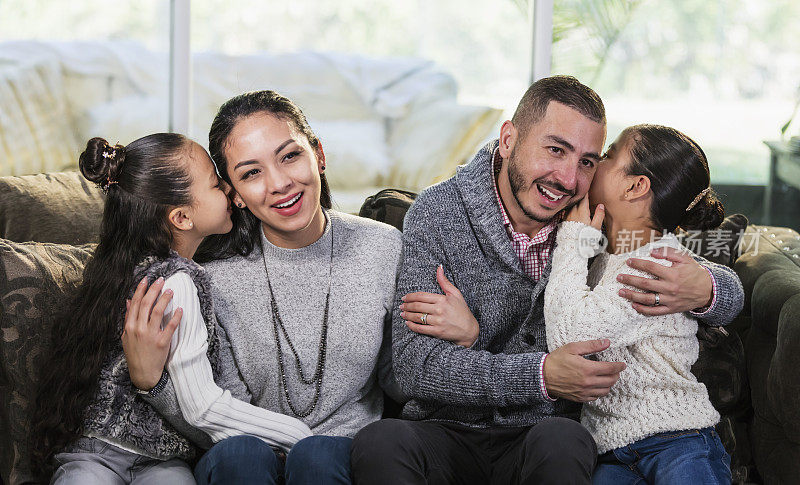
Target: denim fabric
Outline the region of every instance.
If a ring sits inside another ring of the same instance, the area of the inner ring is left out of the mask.
[[[161,483],[192,485],[194,481],[190,467],[182,460],[174,459],[164,461],[153,459],[126,451],[96,438],[83,437],[67,450],[55,456],[55,461],[59,465],[51,480],[51,484],[66,485],[131,485]]]
[[[610,451],[600,456],[593,477],[593,485],[676,484],[731,484],[730,458],[713,428],[699,429],[660,433],[638,441],[630,445]]]
[[[237,436],[220,441],[203,456],[195,468],[195,478],[198,485],[214,484],[271,485],[280,483],[283,476],[287,485],[319,484],[350,484],[350,451],[352,439],[344,437],[312,436],[299,441],[290,451],[284,462],[269,445],[257,438],[249,436]]]
[[[285,476],[287,485],[326,485],[330,484],[347,485],[351,484],[350,457],[353,439],[345,437],[319,436],[311,436],[300,441],[292,447],[286,459]]]
[[[217,443],[205,453],[196,466],[194,473],[197,484],[202,485],[211,484],[274,485],[283,473],[283,463],[268,444],[256,437],[243,435],[228,438]]]

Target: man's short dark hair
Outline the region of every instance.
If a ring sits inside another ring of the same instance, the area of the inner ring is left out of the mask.
[[[538,122],[544,117],[547,107],[551,101],[555,101],[574,109],[593,121],[605,124],[606,120],[603,102],[597,93],[571,76],[557,75],[538,80],[529,87],[523,96],[512,118],[512,122],[519,132],[520,139],[524,138],[532,125]]]

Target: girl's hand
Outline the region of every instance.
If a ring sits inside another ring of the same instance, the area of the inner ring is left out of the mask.
[[[121,339],[128,366],[131,381],[136,388],[147,391],[153,388],[161,378],[167,359],[173,334],[181,320],[182,309],[176,309],[168,324],[161,330],[164,312],[173,295],[171,290],[167,290],[159,297],[164,281],[161,277],[154,282],[146,292],[148,278],[144,278],[137,287],[132,299],[126,302],[127,306],[124,329]]]
[[[465,347],[471,347],[477,339],[479,332],[479,325],[466,303],[461,293],[446,277],[442,266],[437,267],[437,281],[445,295],[423,292],[419,292],[407,294],[403,298],[404,303],[400,305],[401,315],[407,325],[412,331],[452,342]],[[422,324],[422,317],[426,313],[425,324]]]
[[[565,218],[566,221],[571,221],[580,222],[595,228],[601,231],[605,213],[603,204],[597,205],[593,218],[590,211],[590,207],[588,193],[577,205],[573,206],[567,214]]]

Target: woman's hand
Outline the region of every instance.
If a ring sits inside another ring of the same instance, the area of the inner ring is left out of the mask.
[[[577,205],[573,206],[567,214],[565,218],[566,221],[571,221],[580,222],[595,228],[595,229],[602,230],[602,224],[604,219],[605,211],[603,204],[599,204],[596,208],[593,217],[591,213],[588,193]]]
[[[182,308],[176,309],[168,324],[161,330],[164,312],[173,295],[171,290],[167,290],[159,297],[164,284],[163,277],[156,280],[146,292],[148,278],[144,278],[137,287],[132,299],[127,302],[124,330],[122,336],[122,345],[128,365],[131,381],[136,388],[147,391],[153,388],[161,378],[167,359],[173,334],[180,322],[182,314]]]
[[[404,303],[400,305],[401,315],[407,325],[412,331],[452,342],[465,347],[471,347],[477,339],[479,332],[479,324],[471,312],[460,292],[446,277],[442,266],[437,267],[437,281],[445,295],[423,292],[409,293],[402,298]],[[421,323],[425,314],[425,324]]]

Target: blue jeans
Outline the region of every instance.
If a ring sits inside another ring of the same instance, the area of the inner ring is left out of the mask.
[[[213,484],[277,484],[282,476],[287,485],[316,484],[350,484],[350,452],[352,439],[344,437],[318,436],[311,436],[300,441],[292,447],[284,463],[268,444],[257,438],[250,436],[237,436],[218,442],[202,457],[195,468],[195,478],[198,485]]]
[[[630,445],[607,452],[600,456],[593,477],[593,485],[664,484],[731,484],[730,459],[714,429],[709,427],[699,430],[689,430],[660,433],[638,441]]]

